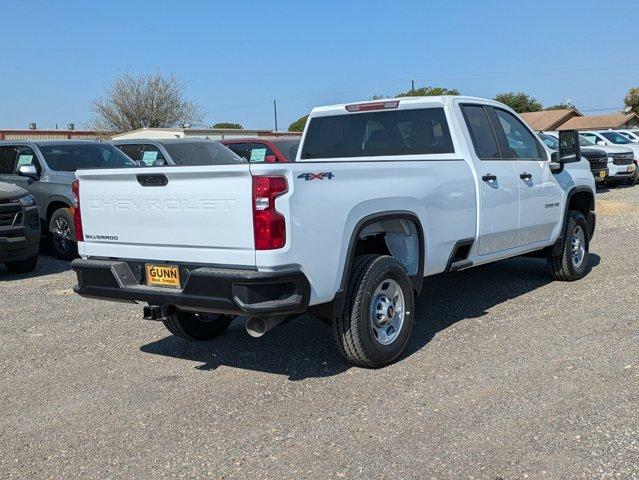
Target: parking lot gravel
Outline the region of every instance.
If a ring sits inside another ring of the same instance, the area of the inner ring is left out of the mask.
[[[139,306],[82,299],[71,292],[76,279],[68,264],[44,254],[35,273],[15,276],[0,268],[0,477],[4,478],[267,478],[504,479],[639,478],[639,302],[637,293],[639,260],[639,186],[598,192],[598,226],[591,248],[592,272],[577,283],[550,282],[544,260],[518,258],[480,268],[428,278],[417,302],[416,323],[407,352],[397,363],[378,371],[349,367],[336,352],[330,328],[306,315],[258,339],[249,338],[239,318],[223,338],[193,345],[171,336],[161,323],[142,320]]]

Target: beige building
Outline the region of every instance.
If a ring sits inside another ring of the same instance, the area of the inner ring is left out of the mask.
[[[633,113],[617,113],[602,115],[590,116],[585,116],[576,109],[566,109],[564,110],[550,110],[535,112],[530,112],[522,113],[521,116],[528,124],[532,128],[537,131],[570,130],[596,130],[619,129],[630,129],[639,128],[639,116]]]
[[[242,129],[199,128],[189,128],[177,127],[175,128],[145,128],[119,134],[112,135],[112,140],[139,139],[163,139],[186,138],[208,138],[212,140],[263,137],[298,137],[302,134],[298,132],[274,132],[270,130]]]
[[[62,130],[16,129],[0,129],[0,140],[25,140],[29,141],[46,140],[62,140],[66,139],[85,140],[107,140],[111,138],[113,132],[102,132],[83,130]]]

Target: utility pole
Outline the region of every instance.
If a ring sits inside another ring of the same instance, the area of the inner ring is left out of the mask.
[[[415,87],[414,80],[411,80],[411,91],[412,93],[415,89]]]
[[[275,126],[275,130],[273,131],[277,132],[278,130],[277,111],[276,100],[273,100],[274,116]]]

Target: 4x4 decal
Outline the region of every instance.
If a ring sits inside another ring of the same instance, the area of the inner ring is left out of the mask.
[[[333,178],[334,174],[331,172],[321,172],[319,173],[304,173],[300,174],[297,178],[300,179],[304,179],[305,181],[320,180],[328,179],[329,180]]]

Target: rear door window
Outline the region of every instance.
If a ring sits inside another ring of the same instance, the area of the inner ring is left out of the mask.
[[[412,155],[454,153],[454,149],[443,107],[399,110],[389,110],[311,118],[302,151],[301,159],[356,157],[368,157],[398,155]]]
[[[495,135],[489,119],[487,110],[483,106],[477,105],[464,105],[461,107],[465,118],[467,126],[470,132],[477,156],[481,159],[499,159],[501,156]]]

